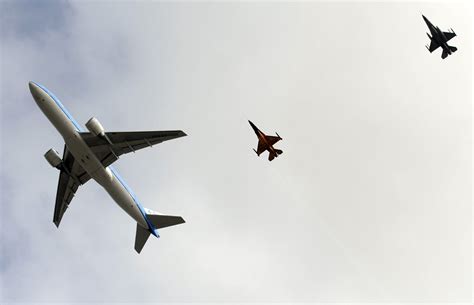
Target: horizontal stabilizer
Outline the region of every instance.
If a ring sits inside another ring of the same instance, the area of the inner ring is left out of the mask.
[[[156,229],[159,229],[171,226],[180,224],[185,223],[184,219],[180,216],[162,215],[147,215],[148,218],[152,223]]]
[[[150,232],[137,223],[136,235],[135,242],[135,250],[139,253],[140,253],[144,246],[150,234]]]
[[[146,215],[156,229],[159,229],[184,223],[185,223],[185,221],[181,216],[163,215],[153,211],[145,208]]]
[[[457,50],[457,48],[453,46],[449,46],[449,47],[451,51],[452,52],[456,52]]]

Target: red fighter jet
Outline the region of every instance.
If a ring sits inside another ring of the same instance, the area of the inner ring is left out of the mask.
[[[273,136],[266,135],[261,131],[249,120],[249,123],[256,134],[258,138],[258,145],[257,150],[253,149],[258,156],[262,153],[266,151],[269,151],[269,156],[268,160],[271,161],[276,157],[281,154],[283,153],[283,151],[278,149],[274,149],[273,145],[283,139],[277,134],[279,133],[276,133],[277,137]]]

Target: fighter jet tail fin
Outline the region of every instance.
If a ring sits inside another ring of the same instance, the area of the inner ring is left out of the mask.
[[[443,49],[442,56],[441,54],[442,59],[445,59],[448,55],[452,53],[457,51],[457,48],[452,46],[448,46],[448,47],[450,51],[450,53],[448,54],[447,50]]]
[[[278,149],[275,149],[273,153],[273,151],[270,151],[268,160],[271,161],[276,157],[277,157],[283,153],[283,151]]]
[[[276,154],[272,153],[270,153],[268,159],[270,161],[272,161],[276,156]]]
[[[445,59],[448,55],[447,51],[445,50],[443,50],[441,57],[443,59]]]

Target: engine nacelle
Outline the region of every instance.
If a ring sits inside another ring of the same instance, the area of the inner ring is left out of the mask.
[[[100,123],[97,118],[93,117],[85,124],[85,125],[90,132],[96,136],[104,137],[105,135],[105,131],[103,127]]]
[[[44,156],[48,162],[52,167],[59,168],[62,163],[62,159],[59,154],[55,149],[52,148],[46,152]]]

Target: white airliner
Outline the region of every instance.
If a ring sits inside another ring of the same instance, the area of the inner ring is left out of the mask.
[[[58,98],[43,86],[34,82],[29,82],[29,88],[34,99],[39,107],[62,136],[65,143],[62,159],[54,148],[46,152],[45,157],[49,163],[60,171],[53,221],[58,226],[79,185],[84,184],[91,178],[101,185],[118,205],[137,222],[135,244],[135,249],[139,254],[151,233],[159,238],[158,229],[184,223],[183,217],[178,216],[162,215],[142,207],[135,195],[118,173],[111,165],[121,155],[176,138],[186,136],[184,132],[179,130],[173,131],[113,132],[105,132],[102,126],[96,118],[92,118],[85,124],[89,132],[85,132],[61,103]]]

